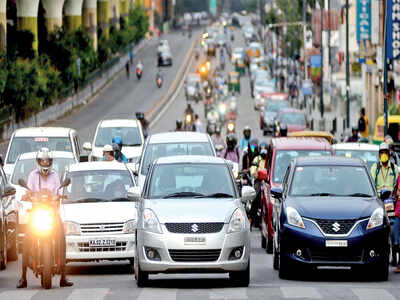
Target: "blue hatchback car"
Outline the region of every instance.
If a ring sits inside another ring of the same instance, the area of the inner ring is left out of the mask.
[[[282,186],[283,190],[277,189],[270,190],[278,200],[275,204],[274,269],[279,269],[279,278],[288,278],[290,274],[296,273],[296,267],[307,266],[345,266],[365,270],[364,274],[370,274],[373,279],[384,281],[388,279],[390,234],[390,225],[381,201],[378,196],[366,164],[360,160],[341,157],[315,157],[311,158],[299,158],[292,161],[287,169]]]

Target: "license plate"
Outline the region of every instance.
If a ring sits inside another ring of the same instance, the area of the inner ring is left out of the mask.
[[[204,237],[185,237],[184,240],[184,244],[187,245],[205,245],[206,243],[206,238]]]
[[[348,241],[346,240],[326,240],[326,247],[347,247],[348,245]]]
[[[385,203],[384,205],[386,212],[394,211],[394,204],[392,203]]]
[[[116,245],[116,240],[114,239],[97,239],[93,240],[90,240],[89,243],[89,247],[115,247]]]

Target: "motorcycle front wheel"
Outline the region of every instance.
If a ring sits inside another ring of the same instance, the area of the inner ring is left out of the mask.
[[[53,253],[50,241],[46,241],[41,245],[42,249],[42,264],[43,266],[41,274],[41,282],[42,288],[47,289],[51,289],[52,287],[53,260],[54,261],[53,257]]]

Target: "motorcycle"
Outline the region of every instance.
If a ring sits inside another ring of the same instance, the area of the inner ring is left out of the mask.
[[[395,201],[392,197],[392,192],[391,190],[383,189],[380,193],[380,198],[383,202],[384,204],[384,208],[388,217],[391,227],[392,252],[392,266],[397,266],[398,258],[397,252],[393,248],[393,244],[394,240],[393,231],[395,215]]]
[[[200,54],[198,50],[196,50],[195,53],[195,59],[198,60],[200,56]]]
[[[231,119],[231,120],[228,121],[226,127],[227,136],[229,134],[231,134],[235,133],[236,126],[235,121]]]
[[[194,131],[194,124],[193,115],[191,114],[186,114],[185,116],[184,127],[185,131]]]
[[[157,76],[156,81],[156,83],[159,89],[160,88],[162,87],[163,80],[161,76]]]
[[[29,265],[36,277],[40,276],[41,280],[41,286],[45,289],[51,289],[52,285],[52,277],[56,274],[60,273],[61,269],[60,258],[61,253],[56,253],[61,248],[57,239],[57,217],[55,212],[58,210],[59,201],[59,197],[54,195],[50,191],[44,190],[37,193],[33,193],[29,198],[32,203],[28,225],[29,234],[32,244],[32,248],[29,254],[31,263]],[[70,184],[70,179],[67,178],[60,186],[58,189],[64,188]],[[30,191],[25,181],[19,178],[18,184]]]
[[[138,80],[140,80],[142,76],[142,69],[140,68],[136,68],[136,75]]]

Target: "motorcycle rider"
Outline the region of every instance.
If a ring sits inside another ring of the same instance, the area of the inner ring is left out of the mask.
[[[185,111],[185,115],[193,115],[194,113],[194,111],[190,103],[188,103],[186,108]]]
[[[126,157],[122,152],[123,142],[122,138],[119,136],[114,136],[112,140],[112,145],[114,152],[114,156],[115,160],[119,162],[128,163],[128,159]]]
[[[241,155],[241,151],[238,149],[237,144],[237,139],[235,135],[234,134],[230,134],[226,137],[226,141],[227,147],[222,150],[220,154],[220,157],[231,161],[239,164]]]
[[[240,148],[242,151],[246,148],[248,147],[250,139],[251,139],[251,130],[250,126],[245,126],[244,130],[243,131],[243,137],[240,142]]]
[[[148,131],[149,123],[145,118],[145,116],[143,112],[136,112],[136,117],[140,122],[142,126],[142,129],[145,140],[148,136]]]
[[[114,152],[112,146],[108,144],[106,144],[103,148],[103,161],[114,161]]]
[[[225,149],[226,147],[225,141],[222,136],[221,134],[221,130],[220,126],[216,126],[215,133],[212,137],[212,142],[213,140],[214,147],[221,146]]]
[[[377,192],[380,193],[382,189],[393,190],[395,186],[397,178],[399,173],[398,166],[394,164],[390,161],[390,151],[388,143],[381,143],[379,147],[379,162],[373,164],[370,171],[376,186]]]
[[[399,166],[400,162],[400,159],[398,154],[394,151],[393,150],[393,145],[394,143],[392,137],[390,135],[386,135],[384,138],[384,142],[388,144],[389,145],[390,153],[390,161],[398,166]]]
[[[137,74],[138,70],[140,70],[142,74],[143,72],[143,65],[141,61],[142,60],[139,60],[136,66],[136,72]]]
[[[348,143],[356,143],[358,142],[360,137],[359,138],[359,134],[358,127],[354,126],[352,128],[352,135],[348,137],[349,138],[345,141]]]
[[[161,82],[163,82],[163,74],[161,70],[162,69],[158,69],[158,71],[156,75],[156,81],[157,83],[158,79],[161,79]]]
[[[246,170],[250,171],[250,168],[255,157],[256,157],[259,155],[258,140],[256,139],[251,139],[247,148],[243,151],[242,162],[242,170]]]
[[[184,131],[183,124],[182,120],[176,120],[176,127],[175,131],[177,132],[180,131]]]
[[[48,190],[54,195],[58,195],[58,189],[60,186],[60,182],[58,174],[52,169],[53,158],[51,153],[48,148],[41,148],[36,155],[37,168],[30,173],[28,177],[27,186],[30,190],[24,195],[23,200],[28,199],[32,193],[36,193],[42,190]],[[54,212],[56,216],[57,237],[59,241],[59,257],[61,270],[60,287],[69,287],[73,285],[73,283],[67,280],[65,272],[66,254],[66,244],[63,224],[57,208]],[[22,275],[17,285],[17,288],[27,288],[27,281],[26,274],[30,255],[29,253],[32,247],[29,231],[27,231],[24,240],[23,254],[22,271]]]

